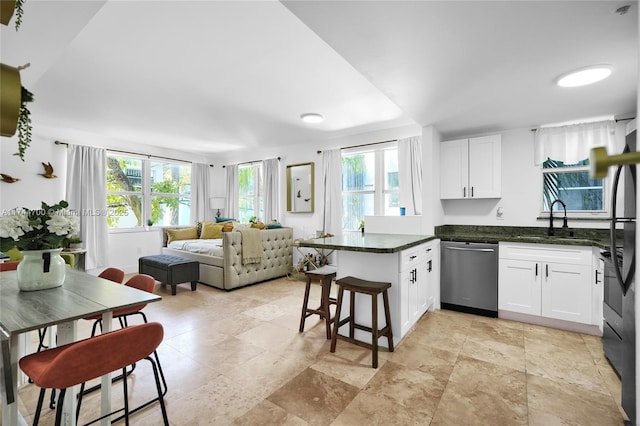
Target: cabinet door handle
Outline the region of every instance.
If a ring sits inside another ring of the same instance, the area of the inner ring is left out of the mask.
[[[595,285],[598,285],[600,282],[598,278],[600,273],[601,272],[596,269],[595,272]]]
[[[417,269],[414,269],[414,282],[417,282]]]
[[[466,198],[466,187],[463,187],[463,198]]]
[[[472,185],[471,190],[471,197],[474,197],[474,188]]]
[[[546,269],[545,274],[546,274],[546,278],[550,277],[549,276],[549,269],[548,264],[545,265]]]
[[[412,255],[411,257],[410,255],[410,260],[414,260],[417,256],[418,255]]]
[[[535,269],[535,277],[539,276],[538,275],[538,265],[536,262]]]
[[[432,260],[429,260],[428,263],[428,272],[432,272]]]

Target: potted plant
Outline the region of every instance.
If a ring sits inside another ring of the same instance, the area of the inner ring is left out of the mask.
[[[360,223],[358,227],[359,230],[361,230],[361,232],[364,236],[365,228],[365,224],[364,219],[361,219]]]
[[[83,248],[82,247],[82,240],[78,237],[73,237],[68,239],[69,245],[69,249],[74,250]]]
[[[0,218],[0,251],[6,251],[16,247],[21,250],[24,257],[18,266],[17,273],[18,288],[23,291],[39,290],[56,287],[62,285],[65,275],[66,265],[60,254],[70,237],[76,235],[79,230],[79,217],[68,209],[68,203],[63,200],[58,203],[50,206],[42,201],[40,210],[33,210],[22,208],[12,209]]]
[[[30,113],[27,104],[33,101],[34,97],[32,93],[21,85],[20,72],[20,67],[16,68],[4,64],[0,64],[0,71],[2,83],[2,90],[0,97],[2,108],[0,108],[0,135],[10,137],[14,135],[18,130],[18,152],[14,153],[24,161],[24,155],[31,142],[31,129],[32,129]]]
[[[146,229],[149,230],[149,228],[153,226],[154,224],[154,223],[153,219],[149,218],[148,220],[147,218],[147,225]]]

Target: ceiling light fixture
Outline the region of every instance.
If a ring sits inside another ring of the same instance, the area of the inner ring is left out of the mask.
[[[557,85],[564,87],[577,87],[591,84],[607,78],[612,72],[611,66],[607,65],[595,65],[576,70],[561,76],[557,79]]]
[[[304,122],[313,124],[323,122],[324,118],[321,114],[315,113],[305,113],[300,116],[300,117]]]

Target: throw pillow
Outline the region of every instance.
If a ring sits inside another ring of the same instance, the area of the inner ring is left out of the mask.
[[[234,227],[234,226],[233,222],[229,221],[231,222],[224,222],[222,229],[222,232],[229,232],[233,231]]]
[[[193,226],[195,227],[190,228],[176,229],[167,229],[167,235],[168,237],[167,242],[169,243],[173,241],[179,240],[196,239],[198,238],[197,227]]]
[[[277,229],[282,228],[282,225],[279,223],[271,223],[266,225],[266,229]]]
[[[199,239],[218,239],[222,238],[222,229],[224,225],[223,223],[207,222],[203,222],[202,231]]]
[[[234,221],[236,220],[232,218],[220,217],[216,217],[216,221],[217,223],[224,222]]]

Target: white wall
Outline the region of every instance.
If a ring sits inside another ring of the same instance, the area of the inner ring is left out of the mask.
[[[529,129],[517,129],[502,132],[502,197],[498,199],[472,200],[439,200],[441,204],[443,213],[441,224],[456,224],[498,226],[521,226],[548,227],[548,220],[538,220],[541,211],[542,199],[542,179],[540,166],[534,164],[533,132]],[[570,221],[568,226],[578,228],[608,228],[609,223],[605,221]],[[497,219],[496,212],[500,206],[503,211],[503,220]],[[624,131],[618,131],[618,146],[622,143]],[[605,197],[608,203],[609,192],[605,191]],[[610,178],[604,185],[610,184]],[[625,124],[621,123],[622,129]]]
[[[161,254],[162,236],[160,229],[152,229],[148,231],[114,232],[109,233],[108,239],[109,257],[109,264],[123,270],[127,273],[134,273],[138,272],[138,258],[144,256]]]
[[[66,151],[64,146],[55,146],[53,142],[35,134],[32,138],[31,146],[27,149],[24,162],[17,156],[13,155],[17,150],[17,137],[7,138],[2,138],[0,145],[0,173],[7,174],[20,179],[20,181],[13,183],[0,182],[0,210],[9,210],[16,207],[40,208],[42,200],[50,205],[64,199],[66,176]],[[54,174],[59,177],[53,179],[48,179],[38,174],[45,172],[41,162],[50,162],[54,169]]]

